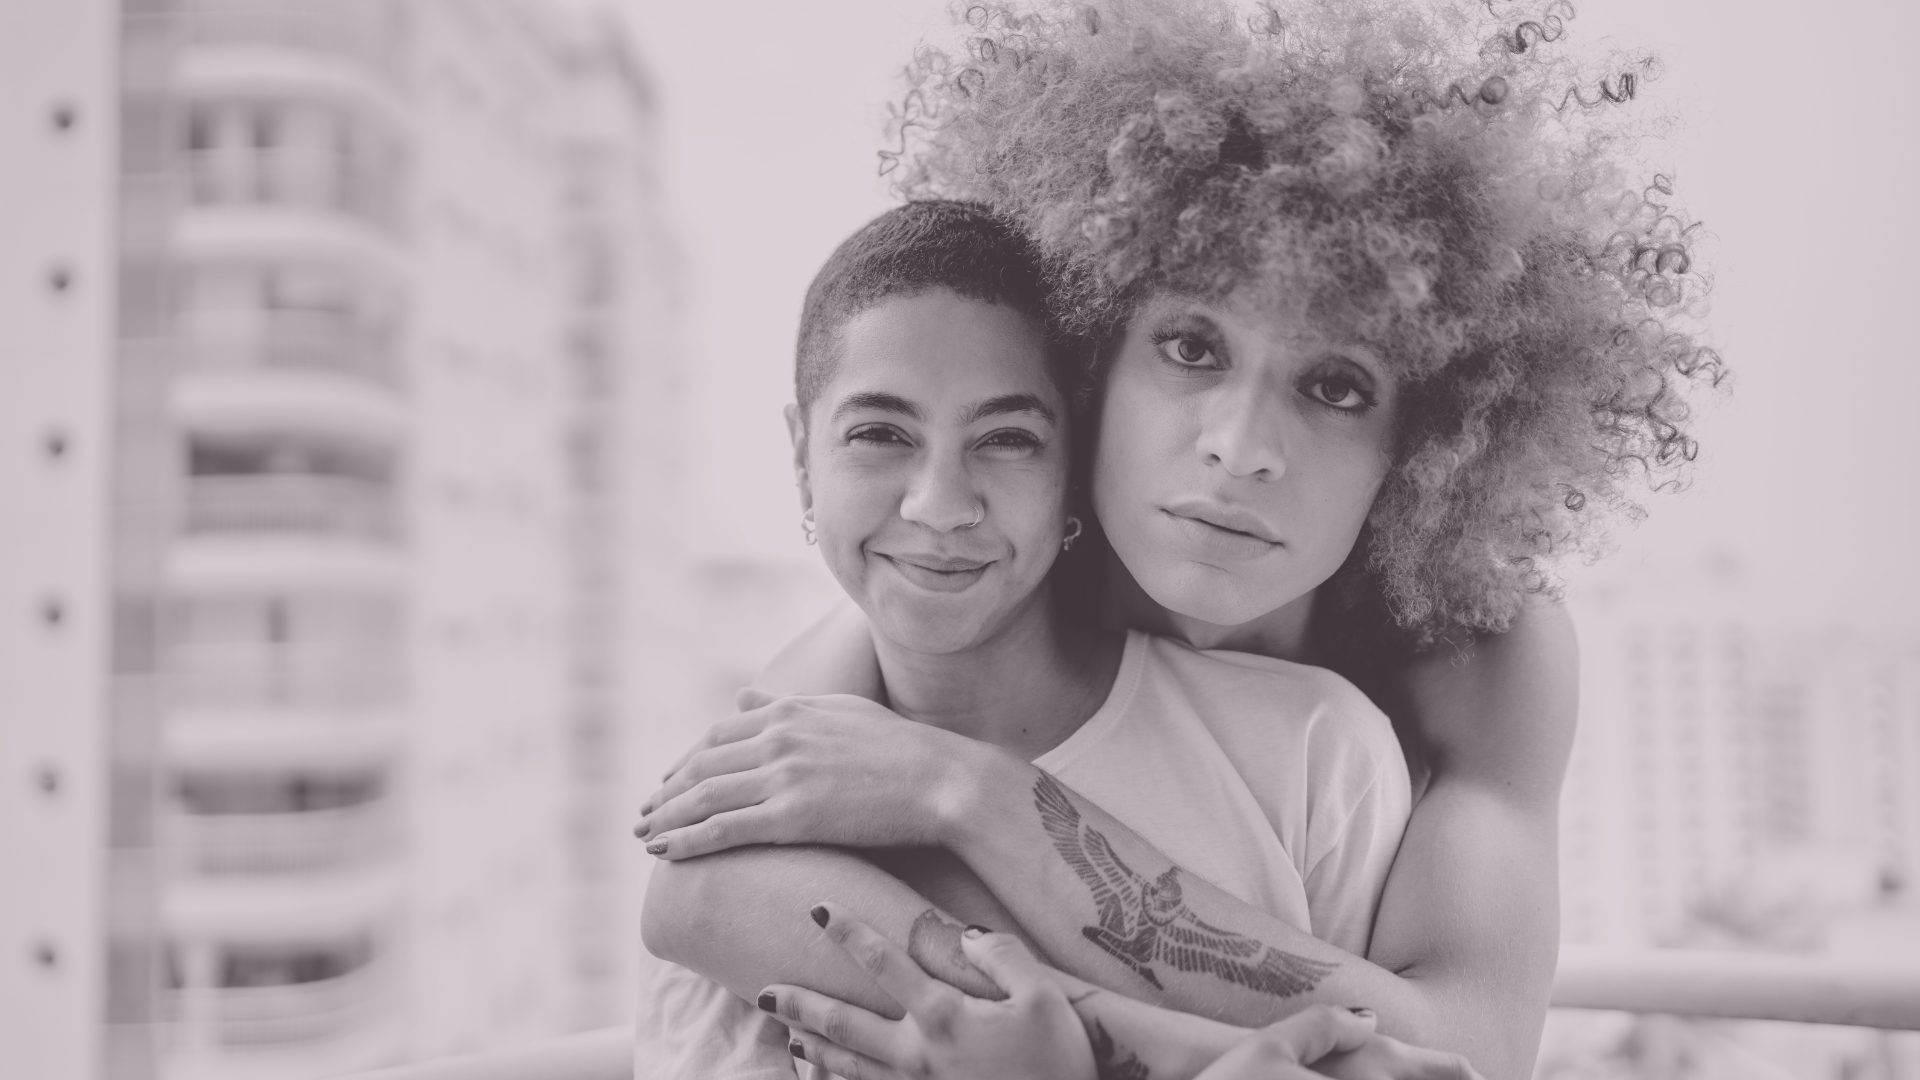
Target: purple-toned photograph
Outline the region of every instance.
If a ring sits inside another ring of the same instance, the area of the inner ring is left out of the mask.
[[[1920,14],[1887,0],[1826,10],[1635,0],[0,0],[0,1078],[79,1080],[1920,1080],[1920,555],[1920,355],[1907,321],[1920,287],[1920,151],[1908,75]]]

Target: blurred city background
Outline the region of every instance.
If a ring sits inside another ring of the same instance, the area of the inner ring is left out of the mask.
[[[760,665],[839,595],[801,539],[780,418],[801,292],[832,245],[891,199],[874,165],[885,104],[915,43],[947,35],[945,0],[599,4],[528,0],[0,0],[0,1075],[38,1080],[297,1080],[622,1023],[631,1013],[645,859],[627,833],[637,800]],[[1583,713],[1562,817],[1563,934],[1570,948],[1681,947],[1830,955],[1920,965],[1920,589],[1913,424],[1920,360],[1904,324],[1916,283],[1915,148],[1899,75],[1915,17],[1887,2],[1848,9],[1845,47],[1806,53],[1825,27],[1698,0],[1590,0],[1575,31],[1659,48],[1670,72],[1643,100],[1678,117],[1650,151],[1717,238],[1716,332],[1737,375],[1702,427],[1706,449],[1690,493],[1662,500],[1611,561],[1571,571],[1583,649]],[[1553,1016],[1540,1076],[1920,1078],[1915,1038],[1869,1029],[1566,1012]]]

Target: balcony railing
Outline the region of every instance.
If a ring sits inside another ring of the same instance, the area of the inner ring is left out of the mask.
[[[189,1042],[234,1047],[251,1047],[315,1042],[340,1036],[373,1021],[385,985],[381,969],[376,964],[338,977],[306,983],[272,986],[223,988],[188,988],[174,991],[171,1011],[176,1023],[193,1026],[198,1030],[183,1033]]]
[[[1920,965],[1863,964],[1816,957],[1673,950],[1606,952],[1564,948],[1551,999],[1555,1007],[1864,1026],[1895,1030],[1920,1030]],[[358,1080],[631,1080],[633,1048],[629,1029],[615,1028],[583,1033],[502,1051],[355,1074]]]
[[[181,12],[170,16],[184,46],[269,46],[335,57],[390,82],[398,77],[403,45],[390,22],[378,17],[381,9],[365,4],[336,3],[330,4],[285,3],[272,5],[257,4],[211,7]]]
[[[189,708],[363,709],[393,704],[401,698],[401,673],[394,654],[398,643],[375,638],[364,641],[314,642],[291,646],[262,641],[205,641],[177,644],[171,651],[169,670],[175,702]]]
[[[295,532],[308,534],[353,536],[379,540],[393,540],[399,533],[395,491],[391,485],[344,477],[291,474],[199,476],[189,482],[187,504],[187,532],[192,533],[249,532]]]
[[[188,872],[209,875],[297,874],[354,867],[378,858],[387,850],[392,822],[379,801],[367,805],[272,814],[173,814],[168,825],[174,837],[168,846]]]
[[[396,385],[400,380],[392,344],[386,335],[372,328],[353,325],[341,317],[289,312],[268,313],[255,331],[236,334],[190,333],[187,338],[188,352],[196,365],[211,368],[252,367],[342,375],[386,385]]]

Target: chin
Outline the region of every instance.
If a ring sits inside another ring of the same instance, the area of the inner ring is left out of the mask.
[[[875,631],[897,646],[917,653],[939,655],[960,652],[978,643],[985,634],[984,620],[965,610],[955,611],[951,605],[910,603],[886,605],[884,610],[876,609],[867,613]]]
[[[1234,627],[1255,621],[1282,606],[1296,594],[1276,598],[1277,590],[1249,588],[1243,577],[1205,564],[1183,561],[1160,567],[1137,578],[1142,588],[1155,603],[1180,616],[1221,627]]]

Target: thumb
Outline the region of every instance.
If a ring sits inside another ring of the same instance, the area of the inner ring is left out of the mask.
[[[1369,1010],[1358,1012],[1346,1008],[1322,1004],[1315,1005],[1267,1027],[1255,1037],[1283,1056],[1303,1065],[1311,1065],[1331,1053],[1352,1051],[1361,1047],[1375,1031],[1375,1015]]]
[[[737,691],[735,699],[735,707],[737,712],[746,712],[763,707],[777,700],[778,696],[748,685]]]
[[[968,927],[962,934],[961,947],[965,957],[1010,996],[1025,997],[1041,991],[1057,988],[1047,971],[1018,937],[1010,934],[993,933],[980,927]]]

